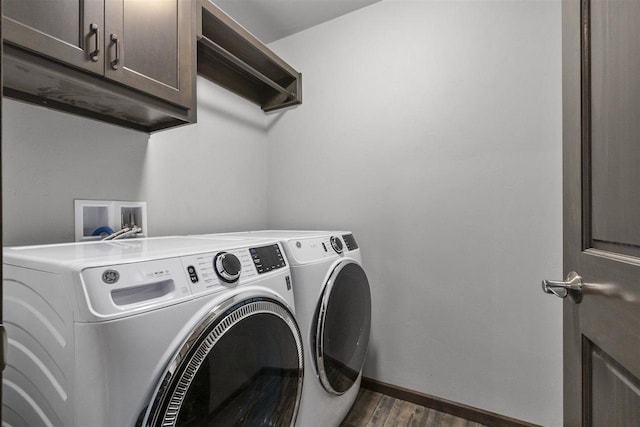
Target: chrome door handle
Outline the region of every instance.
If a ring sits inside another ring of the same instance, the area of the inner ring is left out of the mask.
[[[560,281],[542,280],[542,287],[544,293],[556,295],[561,298],[565,298],[569,296],[573,302],[578,303],[582,300],[582,285],[583,287],[582,277],[575,272],[569,272],[565,281]]]

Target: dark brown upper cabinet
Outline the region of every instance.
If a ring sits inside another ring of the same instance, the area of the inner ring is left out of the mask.
[[[5,95],[15,98],[145,131],[153,131],[195,121],[195,2],[190,0],[158,0],[150,1],[128,0],[4,0],[3,18],[5,79]]]
[[[195,74],[192,67],[180,64],[190,65],[192,58],[191,52],[193,44],[191,0],[155,0],[151,1],[131,0],[106,0],[105,5],[105,43],[107,47],[105,53],[105,76],[111,79],[183,106],[190,107],[192,100],[192,81]]]
[[[53,58],[64,63],[98,74],[103,74],[104,30],[104,5],[103,0],[57,0],[53,2],[45,0],[4,0],[3,19],[4,38],[9,42]]]
[[[197,32],[198,41],[197,64],[198,74],[257,104],[266,112],[302,104],[302,75],[289,65],[244,28],[208,0],[197,0]]]

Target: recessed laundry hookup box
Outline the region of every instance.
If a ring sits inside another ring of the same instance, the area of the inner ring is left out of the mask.
[[[75,235],[75,241],[84,241],[99,240],[111,234],[127,228],[137,226],[142,230],[134,234],[129,237],[147,237],[147,215],[146,202],[140,201],[114,201],[92,200],[77,200],[74,201]]]

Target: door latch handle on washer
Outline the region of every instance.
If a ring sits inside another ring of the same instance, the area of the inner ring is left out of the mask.
[[[583,284],[582,277],[575,272],[570,272],[567,276],[566,281],[560,281],[542,280],[542,287],[544,293],[556,295],[561,298],[565,298],[569,296],[573,302],[578,303],[582,300],[582,288]]]

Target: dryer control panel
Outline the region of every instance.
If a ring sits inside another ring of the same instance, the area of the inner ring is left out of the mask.
[[[305,263],[314,262],[333,257],[349,256],[353,256],[353,252],[359,249],[353,234],[335,234],[326,236],[295,239],[288,240],[286,243],[288,250],[287,254],[290,258],[290,262]]]

